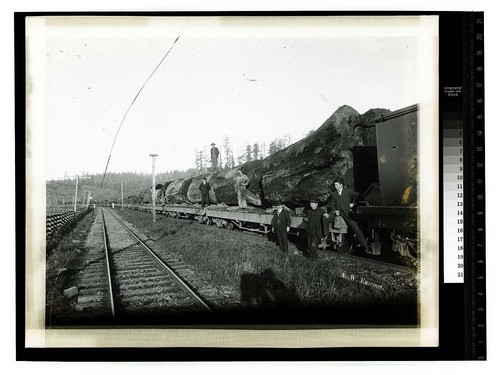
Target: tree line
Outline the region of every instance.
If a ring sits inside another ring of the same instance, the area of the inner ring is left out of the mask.
[[[80,173],[77,201],[82,202],[90,191],[92,197],[100,201],[115,200],[121,198],[121,187],[123,183],[124,197],[138,194],[151,186],[151,174],[142,172],[108,172],[100,189],[104,174],[91,174],[84,172]],[[250,161],[263,159],[268,156],[291,145],[294,141],[289,134],[282,137],[273,139],[269,144],[262,142],[248,143],[241,147],[237,157],[234,153],[230,138],[225,136],[222,144],[219,148],[219,166],[225,171]],[[202,173],[211,171],[210,147],[195,151],[194,168],[161,172],[156,173],[156,180],[158,184],[163,184],[168,181],[193,177]],[[67,204],[74,202],[75,186],[75,178],[66,178],[59,180],[50,180],[46,182],[46,196],[48,205]]]
[[[290,135],[284,135],[283,137],[272,140],[268,146],[265,142],[259,143],[248,143],[239,149],[239,156],[235,157],[230,138],[227,136],[224,137],[222,145],[219,149],[219,166],[224,170],[228,170],[250,161],[257,160],[261,160],[270,155],[291,145],[292,143],[292,139]],[[210,150],[209,146],[204,148],[195,150],[195,158],[194,162],[196,171],[200,173],[206,172],[211,170],[211,163]]]

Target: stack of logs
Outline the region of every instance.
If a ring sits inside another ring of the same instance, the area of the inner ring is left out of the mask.
[[[46,239],[47,247],[57,241],[58,237],[65,232],[71,227],[87,213],[88,209],[83,207],[78,208],[76,212],[72,211],[64,212],[63,213],[51,214],[46,216]]]
[[[201,195],[199,189],[203,177],[207,178],[210,188],[210,202],[216,204],[237,205],[237,197],[234,187],[237,171],[241,169],[243,173],[249,177],[249,184],[247,190],[247,201],[250,205],[258,207],[268,207],[280,200],[290,207],[301,207],[313,197],[322,203],[326,202],[331,193],[335,177],[341,176],[347,185],[352,187],[353,179],[353,162],[352,147],[357,146],[376,146],[375,129],[356,125],[365,125],[381,115],[391,111],[384,109],[372,109],[362,115],[352,108],[344,105],[336,111],[312,134],[282,150],[276,152],[264,159],[251,161],[232,169],[197,176],[192,178],[169,181],[164,184],[158,197],[168,203],[178,203],[195,204],[201,202]]]

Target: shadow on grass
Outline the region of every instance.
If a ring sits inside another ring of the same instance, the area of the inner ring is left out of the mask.
[[[289,308],[292,306],[300,306],[300,300],[294,287],[288,287],[281,281],[277,278],[275,272],[268,267],[263,272],[258,274],[254,273],[246,273],[242,274],[240,283],[241,295],[241,302],[244,307],[250,309],[280,309]]]

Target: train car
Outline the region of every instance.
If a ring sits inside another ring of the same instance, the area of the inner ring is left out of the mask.
[[[418,227],[417,223],[418,211],[418,187],[417,180],[418,146],[417,142],[418,122],[418,105],[413,105],[382,115],[362,127],[376,127],[376,146],[357,146],[352,149],[354,170],[354,191],[362,192],[351,214],[351,218],[357,222],[365,235],[373,255],[379,255],[385,252],[395,252],[406,265],[415,266],[418,259]],[[266,234],[271,230],[273,208],[266,209],[254,207],[243,209],[223,204],[216,204],[206,207],[196,204],[189,204],[180,200],[177,202],[162,203],[160,212],[170,217],[193,219],[206,224],[229,229],[239,229]],[[335,228],[330,226],[326,245],[337,251],[346,254],[354,253],[358,247],[358,242],[355,236],[345,224]],[[298,209],[291,212],[292,223],[290,233],[300,237],[305,236],[305,225],[303,210]]]
[[[377,143],[376,150],[363,149],[353,150],[354,164],[355,188],[359,191],[364,191],[355,212],[355,217],[363,231],[369,235],[372,250],[375,254],[385,250],[396,251],[404,263],[414,266],[418,258],[418,174],[418,105],[412,105],[382,116],[372,122],[371,126],[376,127],[376,133]],[[365,172],[371,168],[373,173]],[[349,252],[353,247],[348,247]]]
[[[271,222],[273,215],[273,208],[265,210],[260,208],[249,207],[248,209],[241,209],[224,205],[212,205],[205,207],[198,205],[168,204],[162,205],[162,212],[168,217],[193,219],[208,225],[214,225],[220,228],[234,229],[238,228],[243,230],[265,234],[271,232]],[[291,212],[291,229],[290,234],[295,235],[302,236],[305,229],[304,215]]]

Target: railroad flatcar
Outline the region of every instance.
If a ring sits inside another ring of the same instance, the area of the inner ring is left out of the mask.
[[[418,259],[418,190],[417,176],[418,168],[417,138],[418,126],[418,104],[382,114],[368,123],[359,125],[365,128],[376,128],[376,146],[356,146],[352,147],[353,163],[354,191],[361,192],[351,213],[352,219],[356,220],[368,240],[370,249],[374,255],[391,252],[396,253],[406,265],[415,266]],[[197,204],[189,204],[188,190],[186,186],[184,194],[176,194],[180,198],[174,202],[163,202],[157,210],[170,217],[194,219],[206,224],[229,229],[238,228],[244,230],[266,234],[271,231],[273,207],[267,208],[251,207],[244,209],[223,204],[214,204],[204,208]],[[354,253],[358,246],[356,237],[348,227],[334,228],[330,224],[324,245],[345,254]],[[305,236],[304,208],[300,207],[291,212],[291,235]],[[175,189],[174,182],[166,189]],[[353,131],[358,130],[355,125]]]

